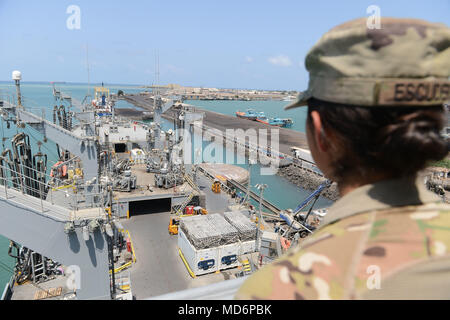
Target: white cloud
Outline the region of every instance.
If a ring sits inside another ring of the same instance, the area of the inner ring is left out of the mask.
[[[253,62],[253,58],[249,56],[247,56],[246,55],[245,60],[247,63],[252,63]]]
[[[280,55],[272,57],[271,57],[267,60],[272,64],[278,66],[287,67],[292,65],[292,62],[288,56],[284,55]]]

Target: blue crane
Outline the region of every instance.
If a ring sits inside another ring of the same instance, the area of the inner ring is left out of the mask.
[[[295,217],[302,209],[310,203],[313,198],[317,198],[320,196],[321,192],[325,190],[327,188],[332,184],[332,181],[328,180],[327,180],[323,183],[313,192],[301,203],[297,206],[297,207],[293,212]]]
[[[321,193],[331,185],[333,181],[327,180],[323,183],[304,200],[297,207],[294,211],[292,215],[284,212],[280,212],[280,217],[288,224],[289,228],[285,235],[288,235],[292,227],[295,232],[300,232],[300,236],[303,237],[315,230],[315,227],[311,226],[307,224],[307,220],[313,208],[315,203],[319,197]],[[313,202],[306,216],[299,216],[301,210],[307,206],[312,200]]]

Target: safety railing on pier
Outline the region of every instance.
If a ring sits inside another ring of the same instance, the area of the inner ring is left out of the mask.
[[[233,134],[223,133],[222,131],[220,135],[214,133],[218,130],[203,124],[199,125],[194,123],[193,126],[200,128],[204,131],[208,131],[208,133],[219,138],[223,138],[225,142],[230,142],[239,148],[240,146],[244,150],[248,152],[252,152],[256,154],[260,157],[266,157],[265,162],[270,163],[279,163],[279,161],[286,161],[294,165],[310,172],[319,176],[323,177],[323,174],[318,167],[314,164],[305,159],[295,158],[279,151],[257,145],[250,142],[246,142],[244,138],[238,138]]]
[[[202,174],[208,178],[213,181],[216,179],[217,179],[215,175],[211,173],[204,168],[200,166],[197,166],[197,170],[199,170]],[[219,179],[218,180],[221,186],[221,190],[224,190],[226,193],[231,194],[233,190],[225,183]]]
[[[236,188],[246,192],[247,187],[240,184],[233,180],[228,180],[224,182],[219,179],[218,180],[221,186],[221,190],[224,190],[227,194],[231,195]],[[274,214],[263,213],[264,216],[272,219],[279,220],[281,219],[278,215],[281,210],[277,207],[268,201],[262,198],[262,206],[270,210]],[[197,166],[198,170],[206,177],[213,181],[216,179],[215,175],[211,173],[207,170],[201,166]],[[250,195],[255,201],[259,201],[259,196],[252,191],[251,190]]]
[[[264,199],[264,198],[262,199],[261,200],[261,204],[272,212],[278,216],[278,215],[282,210],[270,202]],[[234,180],[228,180],[228,183],[235,188],[239,189],[244,192],[247,190],[247,187]],[[249,194],[252,199],[256,201],[260,201],[260,196],[258,195],[254,192],[250,190]]]

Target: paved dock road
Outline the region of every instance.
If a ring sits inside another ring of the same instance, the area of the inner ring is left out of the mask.
[[[168,232],[168,225],[171,215],[167,212],[144,215],[133,216],[128,220],[121,220],[124,227],[129,230],[135,251],[137,262],[131,268],[131,284],[133,295],[138,299],[143,299],[189,288],[197,287],[224,280],[224,274],[213,274],[201,276],[194,279],[191,278],[178,253],[177,236],[170,236]]]

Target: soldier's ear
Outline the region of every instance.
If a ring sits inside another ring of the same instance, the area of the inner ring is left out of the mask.
[[[315,145],[319,148],[319,151],[324,152],[328,151],[329,145],[325,131],[323,127],[322,121],[319,112],[315,111],[312,111],[310,117],[311,115],[312,125],[312,132]]]

